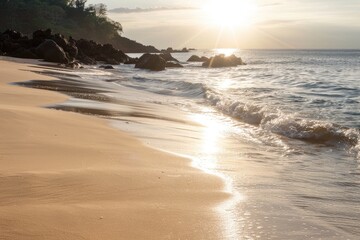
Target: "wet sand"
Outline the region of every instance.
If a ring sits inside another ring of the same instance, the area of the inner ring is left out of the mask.
[[[197,169],[190,167],[190,160],[174,156],[145,147],[140,141],[109,126],[107,121],[93,116],[89,116],[42,107],[66,101],[65,95],[48,91],[17,86],[10,83],[34,80],[47,81],[55,79],[32,72],[41,70],[35,65],[40,62],[9,59],[3,58],[0,62],[0,195],[0,239],[163,239],[223,239],[223,231],[218,214],[214,208],[230,197],[223,191],[224,183],[220,178],[204,173]]]

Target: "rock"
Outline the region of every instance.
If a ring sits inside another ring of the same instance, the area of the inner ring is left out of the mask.
[[[184,67],[180,64],[176,62],[166,62],[166,68],[182,68]]]
[[[204,62],[202,66],[205,67],[212,68],[231,67],[237,66],[240,65],[245,65],[241,58],[239,58],[234,55],[229,56],[227,57],[223,54],[219,55],[217,55],[213,57],[211,57],[208,61]]]
[[[69,61],[63,49],[52,40],[46,40],[36,48],[36,52],[39,57],[44,59],[45,60],[50,62],[63,63],[67,64]]]
[[[160,71],[165,70],[166,65],[166,61],[161,57],[159,55],[153,54],[146,54],[142,55],[137,63],[136,62],[135,68],[148,69],[154,71]]]
[[[69,44],[68,40],[62,35],[60,34],[55,34],[51,36],[51,39],[58,44],[61,48],[65,49]]]
[[[12,30],[7,30],[2,34],[4,35],[8,35],[11,40],[19,40],[23,38],[24,38],[23,34],[19,32]]]
[[[32,42],[34,47],[36,47],[40,45],[42,43],[47,39],[51,39],[52,33],[51,29],[46,29],[48,30],[38,30],[34,32],[33,31],[32,38],[33,36]]]
[[[95,65],[97,64],[96,60],[85,55],[81,53],[79,53],[77,57],[78,60],[82,63],[86,65]]]
[[[19,49],[23,47],[18,43],[16,42],[12,42],[11,40],[7,40],[2,43],[2,51],[8,54],[9,55],[10,55],[15,52]]]
[[[200,57],[196,55],[192,55],[187,61],[188,62],[205,62],[209,60],[207,57]]]
[[[110,65],[102,65],[100,66],[99,67],[99,68],[106,69],[114,69],[114,67]]]
[[[38,57],[35,53],[35,50],[27,49],[21,47],[11,54],[12,57],[22,58],[31,59],[38,59]]]
[[[114,48],[112,45],[108,44],[102,45],[95,42],[82,39],[81,39],[76,42],[77,49],[78,47],[79,53],[81,50],[82,55],[85,55],[98,61],[101,61],[113,64],[115,64],[116,60],[116,64],[123,63],[127,61],[128,60],[128,56],[121,51]]]
[[[45,30],[38,30],[34,32],[33,33],[33,39],[43,39],[41,40],[50,39],[52,34],[52,33],[51,29],[46,29],[48,30],[43,31]]]
[[[166,61],[168,62],[169,61],[179,62],[178,60],[173,57],[170,53],[161,53],[160,56],[161,57]]]

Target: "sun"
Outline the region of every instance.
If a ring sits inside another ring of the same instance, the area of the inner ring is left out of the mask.
[[[208,18],[208,22],[222,27],[231,28],[247,27],[251,25],[254,21],[258,8],[255,0],[251,1],[252,0],[213,0],[206,4],[203,9]]]

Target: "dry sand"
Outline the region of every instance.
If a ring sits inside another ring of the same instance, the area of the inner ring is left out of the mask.
[[[66,96],[53,92],[19,87],[8,83],[32,80],[47,80],[51,78],[33,73],[36,62],[2,58],[0,62],[0,239],[44,239],[48,240],[59,239],[107,239],[224,239],[219,217],[214,207],[229,196],[223,192],[223,183],[221,179],[204,173],[189,166],[189,160],[170,155],[145,147],[136,139],[111,128],[105,120],[79,114],[48,109],[40,107],[64,101]]]

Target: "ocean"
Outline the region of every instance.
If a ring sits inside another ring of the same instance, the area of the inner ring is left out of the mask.
[[[109,119],[113,126],[136,136],[149,146],[191,158],[193,166],[223,178],[225,183],[224,189],[233,194],[233,198],[217,210],[223,218],[225,239],[360,239],[360,51],[354,50],[254,50],[214,49],[171,54],[185,66],[180,69],[168,69],[162,72],[153,72],[137,69],[132,65],[119,65],[113,70],[101,70],[96,67],[75,71],[72,76],[67,76],[68,82],[76,82],[89,91],[67,92],[72,97],[67,102],[50,107],[100,116]],[[248,65],[229,68],[209,69],[201,67],[201,63],[186,63],[187,59],[194,54],[208,57],[219,53],[239,55]],[[140,54],[129,54],[134,58]]]

